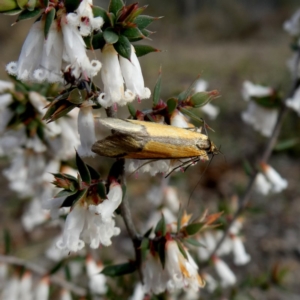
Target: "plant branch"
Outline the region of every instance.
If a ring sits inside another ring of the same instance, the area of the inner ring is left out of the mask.
[[[0,262],[3,263],[11,265],[20,266],[25,268],[42,277],[44,276],[48,276],[48,271],[39,265],[13,256],[0,255]],[[65,280],[65,279],[58,275],[50,275],[49,278],[50,282],[59,286],[77,295],[82,297],[86,296],[87,293],[85,288],[79,286],[71,283],[71,282]]]
[[[134,224],[129,206],[129,203],[126,195],[125,195],[120,205],[120,213],[123,219],[125,226],[130,237],[132,241],[135,253],[135,262],[139,275],[141,281],[143,284],[143,277],[141,269],[142,257],[140,247],[141,243],[141,239],[138,233],[137,232]],[[107,116],[113,118],[117,117],[116,111],[113,110],[113,107],[107,107],[106,112]],[[126,182],[124,166],[121,175],[120,173],[122,186],[126,186]],[[125,165],[125,161],[123,158],[123,166]]]

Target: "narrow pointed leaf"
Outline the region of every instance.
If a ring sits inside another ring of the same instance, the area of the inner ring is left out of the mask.
[[[76,192],[77,194],[77,191],[73,191],[63,190],[59,192],[55,197],[56,198],[63,197],[67,197],[75,194]]]
[[[93,35],[92,42],[92,46],[94,50],[98,49],[102,49],[106,43],[104,38],[103,36],[103,32],[98,32],[97,34]]]
[[[34,9],[33,11],[23,10],[19,15],[16,21],[17,22],[28,19],[35,17],[40,14],[41,10],[39,9]]]
[[[178,103],[177,99],[173,98],[171,98],[167,100],[167,104],[168,110],[169,115],[171,115],[177,107]]]
[[[189,235],[193,235],[200,231],[201,229],[205,224],[205,223],[200,222],[198,223],[194,223],[187,225],[184,229],[188,236]]]
[[[123,1],[121,0],[110,0],[109,7],[109,12],[114,13],[116,16],[118,12],[124,5],[125,5]]]
[[[118,34],[114,32],[112,28],[107,28],[103,33],[103,37],[106,42],[106,43],[110,44],[114,44],[119,40],[119,36]]]
[[[89,170],[87,166],[78,154],[76,151],[76,163],[79,173],[81,177],[82,181],[88,184],[92,183],[91,182],[91,176]]]
[[[140,57],[148,54],[154,52],[158,52],[162,51],[160,50],[148,45],[134,45],[134,46],[136,53],[137,57]]]
[[[136,271],[136,266],[134,263],[128,262],[127,263],[115,265],[107,266],[103,269],[101,273],[107,276],[112,277],[120,276],[132,273]]]
[[[148,229],[144,235],[145,238],[148,238],[150,235],[153,229],[153,228],[152,226],[149,230]]]
[[[128,105],[127,103],[127,107],[131,116],[134,118],[136,117],[136,110],[132,104],[133,103],[129,103]]]
[[[10,230],[4,229],[3,233],[4,243],[4,253],[5,255],[9,255],[11,252],[11,235],[9,231]]]
[[[144,36],[141,31],[137,28],[136,27],[133,27],[125,29],[122,33],[122,35],[126,36],[129,40],[134,39],[132,40],[139,39],[143,39],[144,37]]]
[[[101,199],[107,199],[106,190],[106,189],[104,184],[100,182],[100,183],[97,184],[97,192]]]
[[[155,234],[161,236],[165,236],[166,232],[166,225],[164,216],[162,213],[162,216],[160,220],[157,224],[155,230]]]
[[[140,15],[138,16],[134,19],[134,23],[136,24],[139,29],[144,29],[151,24],[154,20],[159,19],[157,18],[146,15]]]
[[[84,197],[85,197],[86,194],[88,189],[85,189],[78,191],[74,194],[70,196],[67,197],[61,206],[62,207],[70,207],[76,203],[78,201]]]
[[[295,146],[300,142],[299,138],[292,138],[294,139],[282,140],[284,141],[279,141],[274,148],[274,150],[279,151],[281,151],[289,149]]]
[[[82,103],[85,99],[87,95],[86,91],[84,90],[79,90],[77,87],[70,92],[68,97],[67,100],[72,103],[76,105],[78,105]]]
[[[115,50],[119,53],[118,54],[127,59],[130,60],[131,54],[131,44],[127,37],[121,35],[120,37],[119,35],[119,40],[114,45]]]
[[[153,95],[153,106],[156,106],[158,103],[160,99],[161,85],[161,80],[162,76],[160,71],[159,74],[159,75],[154,88]]]
[[[87,167],[91,176],[91,179],[96,180],[100,179],[101,176],[100,173],[98,173],[95,169],[88,165],[87,166]]]
[[[164,238],[163,240],[159,241],[158,248],[158,253],[160,260],[161,263],[164,270],[165,264],[165,247],[166,241]]]
[[[183,214],[183,210],[181,206],[180,206],[177,219],[177,232],[179,232],[181,227],[181,222]]]
[[[185,237],[184,242],[197,247],[205,247],[205,246],[195,239],[191,238],[186,238]]]
[[[93,14],[95,18],[98,17],[102,17],[102,18],[104,21],[104,23],[108,23],[109,22],[109,18],[107,12],[102,8],[98,6],[93,6],[92,8]]]
[[[44,34],[46,40],[48,37],[49,32],[52,24],[54,20],[56,12],[54,8],[51,8],[48,12],[46,16],[44,30]]]
[[[60,261],[52,267],[52,269],[47,273],[50,275],[52,275],[56,273],[65,265],[66,261],[65,259],[64,259]]]
[[[188,257],[185,250],[180,241],[176,240],[177,245],[179,250],[186,260],[188,260]]]

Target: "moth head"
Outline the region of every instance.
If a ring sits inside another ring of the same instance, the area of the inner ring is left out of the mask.
[[[216,155],[220,153],[220,151],[212,141],[211,140],[210,145],[209,153],[213,153],[211,154]]]

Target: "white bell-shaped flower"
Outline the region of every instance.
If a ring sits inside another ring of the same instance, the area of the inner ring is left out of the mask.
[[[272,95],[273,91],[273,89],[272,88],[256,84],[251,83],[253,82],[248,81],[244,81],[242,91],[242,95],[245,101],[249,101],[252,97],[263,97]]]
[[[200,287],[204,287],[205,283],[198,273],[198,267],[193,259],[186,249],[186,253],[188,258],[187,260],[180,251],[176,242],[171,240],[172,241],[167,241],[165,247],[166,251],[165,255],[166,255],[165,267],[170,277],[167,284],[168,291],[174,291],[174,290],[183,288],[188,289],[188,288],[198,291]]]
[[[106,108],[116,103],[121,106],[133,101],[135,97],[135,95],[132,91],[128,90],[124,91],[124,84],[120,65],[119,63],[118,54],[112,45],[106,44],[102,51],[102,61],[103,65],[101,71],[101,76],[104,87],[104,93],[101,93],[98,98],[99,104]]]
[[[131,44],[131,55],[130,60],[127,59],[121,56],[119,57],[122,74],[124,78],[127,89],[131,91],[133,93],[139,98],[137,99],[146,99],[150,98],[151,94],[150,90],[144,86],[144,81],[139,61],[136,55],[134,47]]]
[[[256,191],[261,194],[264,195],[268,195],[270,192],[272,188],[272,186],[271,184],[264,175],[265,174],[259,173],[258,173],[255,179],[255,184],[254,186]]]
[[[238,236],[233,236],[231,237],[232,243],[232,247],[234,259],[234,264],[237,265],[244,265],[248,263],[251,259],[250,255],[246,252],[244,245],[240,237]]]
[[[264,174],[272,186],[272,192],[277,193],[278,193],[287,188],[288,184],[287,180],[281,177],[281,175],[273,168],[269,165],[262,163],[261,162],[261,167],[263,171]]]
[[[289,34],[296,37],[300,35],[300,9],[298,9],[292,16],[290,19],[284,22],[283,27]]]
[[[231,269],[229,267],[224,261],[217,257],[214,257],[213,260],[214,266],[217,273],[221,280],[221,285],[222,287],[226,287],[230,286],[235,285],[235,284],[237,280],[235,275]]]
[[[286,102],[286,106],[292,109],[297,112],[300,117],[300,87],[298,87],[293,96],[293,97],[287,99]]]

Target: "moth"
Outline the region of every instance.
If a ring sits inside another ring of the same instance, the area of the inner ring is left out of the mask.
[[[164,159],[184,159],[189,158],[194,159],[208,160],[208,154],[218,154],[219,151],[212,141],[205,135],[201,133],[195,128],[186,129],[157,123],[134,120],[125,120],[114,118],[103,118],[99,120],[101,124],[108,128],[112,129],[112,135],[105,138],[94,143],[91,150],[99,155],[114,158],[147,159],[153,159],[157,160]]]

